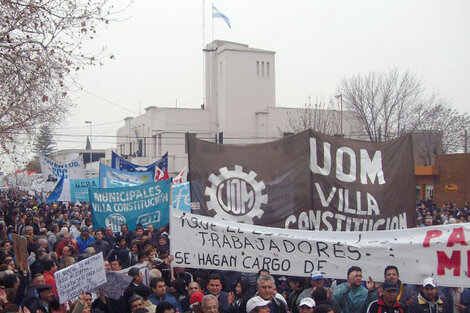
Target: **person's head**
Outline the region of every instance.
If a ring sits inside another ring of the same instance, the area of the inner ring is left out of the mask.
[[[163,297],[166,293],[166,286],[164,278],[160,277],[156,278],[152,278],[150,282],[150,286],[152,290],[153,293],[158,297]]]
[[[156,308],[155,313],[175,313],[175,308],[171,303],[167,302],[161,302]]]
[[[313,289],[311,296],[312,299],[315,300],[316,303],[325,302],[328,300],[328,296],[327,291],[325,288],[318,288],[314,290]]]
[[[201,292],[201,289],[198,282],[194,281],[193,281],[188,284],[188,295],[189,299],[195,292]]]
[[[81,233],[81,237],[85,238],[89,237],[89,228],[87,226],[83,226],[84,227],[81,227],[80,231]]]
[[[259,270],[257,273],[257,277],[270,275],[270,274],[269,270],[263,269]]]
[[[143,275],[137,267],[133,267],[128,271],[128,275],[132,277],[133,277],[133,283],[138,285],[142,283],[143,279]]]
[[[47,271],[51,271],[53,273],[57,271],[58,270],[57,263],[51,260],[47,260],[43,262],[44,266],[44,269]]]
[[[251,298],[247,301],[246,308],[246,312],[249,313],[269,313],[270,311],[268,305],[270,302],[269,300],[265,300],[259,296],[255,296]]]
[[[71,238],[69,233],[67,233],[63,235],[63,241],[65,245],[71,244],[70,243],[70,238]]]
[[[134,313],[137,309],[144,308],[144,302],[143,298],[137,295],[134,295],[130,297],[128,301],[129,307],[132,313]]]
[[[84,302],[85,300],[85,307],[87,308],[91,308],[92,304],[92,296],[90,292],[86,292],[85,295]]]
[[[121,231],[124,235],[125,234],[128,232],[128,225],[126,224],[122,224],[121,227]]]
[[[7,240],[5,240],[2,244],[2,248],[8,251],[9,250],[11,249],[11,243]]]
[[[207,285],[207,289],[209,292],[211,294],[217,297],[222,290],[222,278],[217,274],[213,274],[209,276],[209,280]]]
[[[95,239],[99,242],[104,236],[102,229],[98,229],[97,231],[96,229],[94,236],[95,234]]]
[[[133,243],[132,245],[131,243],[131,252],[135,254],[138,254],[139,252],[139,245],[137,243]]]
[[[195,291],[190,297],[189,303],[191,308],[194,313],[202,313],[202,301],[204,297],[204,295],[202,292],[198,291]]]
[[[324,285],[324,279],[322,273],[319,271],[312,271],[310,275],[310,285],[315,288],[323,287]]]
[[[422,295],[425,299],[429,301],[433,301],[435,300],[438,293],[438,287],[436,281],[431,277],[427,277],[429,278],[424,279],[422,286]]]
[[[348,269],[347,277],[348,279],[348,283],[349,283],[353,286],[358,287],[361,285],[362,277],[362,270],[360,267],[356,266],[353,266]]]
[[[273,295],[273,291],[275,287],[275,285],[274,278],[270,275],[263,275],[257,278],[257,289],[259,296],[265,300],[269,301],[272,299]]]
[[[383,293],[382,297],[384,302],[389,306],[391,306],[396,300],[398,293],[398,283],[392,280],[385,280],[383,286],[382,284]]]
[[[122,269],[122,265],[120,260],[118,259],[114,260],[112,260],[110,261],[110,265],[111,271],[118,271]]]
[[[105,271],[109,271],[111,270],[109,261],[105,260],[104,263]]]
[[[217,297],[211,294],[207,294],[202,300],[202,311],[205,313],[218,313],[219,305]]]
[[[37,286],[36,289],[38,293],[38,298],[44,302],[49,303],[53,300],[54,296],[51,286],[42,284],[44,285]]]
[[[235,287],[236,295],[240,297],[240,298],[248,291],[250,287],[250,283],[248,279],[246,278],[240,278]]]
[[[139,238],[142,237],[143,233],[143,229],[141,228],[139,228],[135,230],[135,236]]]
[[[390,280],[395,282],[398,283],[399,277],[399,272],[397,267],[393,265],[389,265],[385,268],[384,272],[384,276],[385,280]]]
[[[120,236],[122,237],[119,237],[117,242],[119,247],[123,248],[126,247],[127,241],[126,243],[126,238],[124,236]]]
[[[38,288],[40,286],[45,285],[45,281],[43,273],[36,273],[33,275],[32,282],[32,286],[36,288]]]
[[[114,236],[114,233],[111,227],[109,226],[107,226],[106,229],[106,234],[109,236]]]
[[[308,297],[304,298],[303,298],[299,304],[298,308],[299,312],[300,313],[313,313],[316,305],[314,300],[312,298]]]
[[[72,256],[73,252],[73,248],[69,245],[65,245],[62,249],[62,255],[67,256]]]

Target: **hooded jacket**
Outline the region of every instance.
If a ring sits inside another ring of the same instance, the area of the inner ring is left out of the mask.
[[[443,300],[438,297],[440,296],[436,296],[436,300],[432,303],[426,299],[422,296],[421,292],[420,291],[417,298],[412,302],[408,308],[408,313],[442,313],[443,311]]]

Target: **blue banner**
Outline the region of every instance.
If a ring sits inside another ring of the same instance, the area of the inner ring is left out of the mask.
[[[169,224],[170,180],[159,181],[134,187],[120,188],[90,188],[90,201],[92,209],[92,216],[94,229],[103,228],[110,226],[114,232],[119,232],[122,224],[128,224],[129,230],[133,231],[138,223],[142,224],[144,228],[151,223],[156,229]]]
[[[62,176],[57,184],[54,189],[46,200],[46,204],[49,204],[58,201],[62,193],[63,189],[64,180],[64,176]]]
[[[126,187],[142,185],[142,184],[149,183],[154,181],[154,172],[127,172],[112,168],[104,164],[100,163],[100,188],[111,188]]]
[[[190,186],[190,182],[184,182],[186,183],[177,184],[173,184],[172,199],[172,208],[181,210],[187,212],[191,212]]]
[[[73,201],[89,201],[89,188],[98,188],[100,187],[99,183],[99,179],[97,176],[96,178],[82,179],[71,179],[70,181],[71,199]]]
[[[112,152],[111,167],[125,172],[143,172],[152,171],[155,175],[155,177],[165,179],[169,179],[168,172],[168,153],[165,153],[160,159],[153,163],[149,165],[141,166],[133,163],[120,156],[114,152]]]

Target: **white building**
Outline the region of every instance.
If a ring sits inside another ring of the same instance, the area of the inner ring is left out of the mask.
[[[117,130],[117,153],[123,155],[137,155],[141,157],[130,157],[131,161],[141,165],[150,164],[166,152],[169,154],[169,171],[174,174],[187,165],[187,154],[185,150],[185,133],[189,132],[200,138],[216,142],[216,136],[223,135],[223,144],[237,144],[258,143],[272,140],[282,137],[285,132],[292,132],[288,125],[289,115],[293,116],[299,113],[302,109],[275,107],[275,52],[252,48],[244,44],[216,40],[204,48],[205,58],[205,70],[204,103],[200,109],[147,107],[144,114],[133,118],[129,117],[125,118],[125,126]],[[351,112],[342,112],[342,133],[349,138],[358,127],[357,119],[353,118]],[[340,111],[319,112],[333,115],[335,121],[340,121]]]

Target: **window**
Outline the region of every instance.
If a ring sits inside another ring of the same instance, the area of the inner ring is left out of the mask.
[[[269,79],[270,75],[270,64],[271,63],[267,62],[266,63],[267,76]]]
[[[261,63],[262,67],[262,75],[264,78],[265,74],[265,66],[264,62]]]
[[[257,75],[259,78],[259,63],[261,62],[257,61],[256,63],[257,67]]]

